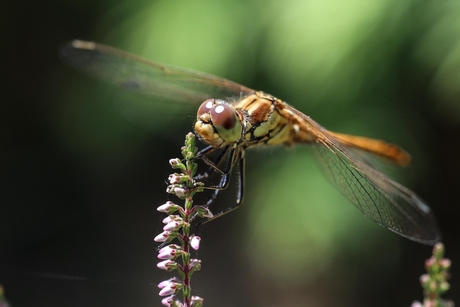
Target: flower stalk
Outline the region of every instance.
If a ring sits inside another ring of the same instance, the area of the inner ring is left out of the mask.
[[[420,282],[424,290],[424,299],[423,303],[416,301],[410,307],[453,307],[454,303],[448,300],[444,300],[440,297],[449,290],[450,286],[447,280],[450,278],[449,270],[451,266],[451,260],[444,257],[445,250],[443,243],[437,243],[433,248],[433,255],[425,261],[425,267],[427,271],[427,274],[423,274],[420,278]]]
[[[163,221],[164,225],[163,232],[156,236],[154,240],[162,243],[161,247],[158,251],[158,257],[161,261],[157,264],[158,268],[165,270],[169,272],[176,271],[179,273],[180,279],[176,277],[171,278],[162,282],[158,286],[160,289],[159,296],[166,296],[162,301],[162,305],[173,307],[201,307],[203,304],[203,299],[197,296],[191,296],[191,278],[193,273],[201,269],[201,261],[191,257],[191,249],[198,250],[200,245],[200,237],[190,234],[191,223],[197,216],[204,217],[212,216],[212,214],[206,206],[193,206],[193,197],[195,193],[204,191],[203,184],[194,180],[197,170],[197,165],[194,161],[198,151],[195,145],[195,136],[192,132],[186,135],[185,145],[181,150],[184,161],[177,158],[169,161],[172,168],[181,172],[169,175],[169,184],[167,188],[167,192],[176,196],[185,203],[181,206],[169,201],[158,207],[157,210],[169,215]],[[183,302],[179,301],[177,298],[179,292],[183,292]],[[174,239],[178,240],[178,244],[168,244]]]

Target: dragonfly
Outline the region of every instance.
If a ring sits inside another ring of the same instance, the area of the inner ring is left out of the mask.
[[[228,187],[232,171],[236,166],[239,170],[238,191],[235,205],[216,215],[220,216],[238,208],[243,203],[245,156],[246,150],[254,147],[279,145],[288,146],[299,144],[310,146],[314,148],[319,165],[333,185],[366,216],[378,224],[406,238],[423,244],[432,245],[441,240],[441,234],[434,215],[428,205],[412,191],[377,171],[361,153],[367,153],[401,166],[407,165],[411,159],[410,155],[398,146],[381,140],[339,133],[328,130],[300,111],[272,95],[252,89],[226,79],[209,74],[188,69],[175,67],[147,60],[112,47],[92,42],[74,40],[62,48],[61,52],[63,59],[78,69],[105,80],[120,88],[141,93],[148,96],[152,104],[177,105],[189,108],[193,107],[197,110],[194,131],[196,135],[207,147],[201,150],[198,155],[210,168],[202,177],[214,172],[221,174],[220,184],[208,187],[215,191],[207,204],[210,205],[220,192]],[[217,157],[211,158],[211,153],[220,151]]]

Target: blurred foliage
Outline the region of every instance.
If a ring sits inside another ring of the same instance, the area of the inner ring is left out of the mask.
[[[456,1],[367,1],[363,0],[285,1],[184,1],[113,0],[104,2],[62,3],[46,2],[49,10],[58,4],[64,17],[50,19],[53,23],[41,30],[44,40],[51,40],[54,32],[60,40],[76,38],[94,40],[163,63],[211,73],[272,94],[286,101],[331,130],[380,138],[404,146],[414,157],[413,167],[404,172],[391,169],[394,178],[410,187],[426,184],[429,170],[442,143],[454,142],[452,157],[456,157],[456,140],[437,131],[432,122],[442,122],[451,127],[458,127],[460,118],[460,4]],[[299,306],[299,302],[311,302],[315,306],[345,305],[344,301],[359,302],[359,292],[353,291],[362,281],[357,270],[363,267],[376,273],[368,287],[377,281],[388,280],[399,268],[398,258],[402,250],[398,237],[367,220],[325,181],[303,147],[282,152],[274,150],[248,152],[246,199],[242,209],[226,218],[233,223],[227,230],[236,245],[244,248],[235,258],[246,256],[239,265],[253,276],[243,286],[248,288],[248,296],[259,305]],[[150,180],[152,175],[160,184],[168,173],[166,159],[164,170],[155,165],[144,165],[147,160],[159,163],[165,152],[177,152],[184,134],[192,128],[194,114],[157,125],[158,130],[146,132],[119,116],[113,101],[126,100],[122,108],[130,108],[130,97],[117,89],[81,76],[55,63],[41,79],[47,130],[59,149],[55,156],[63,155],[72,162],[73,176],[82,176],[84,184],[64,199],[76,202],[87,197],[87,205],[109,220],[116,220],[112,203],[119,200],[116,196],[101,202],[100,190],[107,189],[107,195],[124,190],[137,194],[140,180]],[[128,195],[130,211],[140,203],[150,202],[153,194],[164,199],[160,188],[151,193]],[[267,282],[258,291],[247,284],[258,279]],[[61,26],[77,22],[85,26],[65,31]],[[218,199],[232,203],[235,196],[230,192]],[[348,291],[340,292],[339,278],[344,278]],[[130,226],[116,225],[120,227],[118,235],[123,236]],[[45,53],[55,53],[55,44],[48,44]],[[275,297],[276,293],[292,299],[289,303]],[[151,121],[166,118],[162,112]],[[94,186],[99,190],[92,195],[88,191]],[[123,177],[123,185],[111,185]],[[448,165],[453,173],[458,163]],[[221,298],[231,296],[230,292],[221,294]],[[124,173],[133,168],[139,173]],[[267,298],[261,294],[273,290]],[[144,183],[149,190],[152,182]],[[159,106],[152,102],[153,111]]]
[[[430,2],[404,1],[371,2],[362,0],[330,1],[292,1],[288,3],[273,1],[231,2],[224,4],[213,1],[137,2],[133,5],[122,1],[105,13],[95,31],[102,41],[158,61],[214,73],[285,98],[300,110],[315,112],[333,126],[347,131],[414,145],[414,134],[427,128],[417,129],[416,115],[410,113],[416,101],[399,92],[412,90],[403,82],[409,73],[425,78],[427,94],[438,97],[440,106],[427,106],[439,111],[454,104],[459,86],[460,54],[457,41],[447,38],[456,37],[456,19],[460,13],[459,6],[454,3],[435,4]],[[380,229],[366,225],[359,213],[344,211],[338,205],[347,202],[337,193],[333,192],[304,155],[292,157],[290,152],[290,158],[275,172],[262,163],[260,173],[251,176],[247,184],[251,215],[246,219],[259,222],[251,224],[248,242],[259,242],[255,245],[251,244],[253,253],[266,255],[268,267],[284,262],[281,272],[291,277],[294,270],[305,277],[304,269],[328,266],[335,253],[341,253],[343,248],[354,250],[361,241],[359,233],[367,227],[366,235]],[[262,234],[272,232],[273,224],[279,227],[267,243]],[[367,239],[371,242],[360,248],[374,248],[382,242]],[[300,217],[295,228],[289,227],[293,216]],[[280,252],[267,256],[276,246]],[[452,121],[457,115],[448,112]],[[123,136],[116,129],[114,135]],[[312,255],[322,255],[320,260]],[[345,239],[349,244],[340,244]]]
[[[96,37],[109,44],[154,60],[213,73],[271,93],[286,100],[301,110],[317,114],[334,129],[388,139],[395,142],[415,146],[426,128],[413,113],[414,104],[423,102],[408,98],[411,92],[420,90],[433,97],[434,104],[425,107],[446,115],[449,120],[458,120],[459,109],[457,101],[460,84],[460,54],[458,34],[460,7],[453,2],[449,3],[409,1],[365,1],[361,0],[337,1],[259,1],[222,3],[208,0],[197,2],[184,1],[120,2],[105,13],[95,29]],[[274,279],[311,280],[318,274],[323,274],[344,250],[358,258],[377,250],[384,240],[377,240],[379,228],[365,220],[355,209],[342,206],[346,201],[337,192],[333,192],[304,153],[299,150],[282,156],[280,163],[250,165],[247,185],[249,214],[246,218],[248,235],[246,243],[259,272],[268,271],[274,274]],[[404,81],[411,75],[422,80],[427,88],[413,89]],[[397,247],[394,234],[393,240],[386,243],[394,251],[392,257],[386,258],[385,268],[395,261]],[[118,127],[111,135],[106,131],[93,129],[95,134],[104,133],[103,139],[124,136]],[[85,123],[89,121],[87,115],[83,113]],[[97,121],[102,119],[98,112]]]

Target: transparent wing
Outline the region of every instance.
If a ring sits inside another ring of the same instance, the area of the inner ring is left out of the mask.
[[[345,196],[367,217],[384,227],[412,240],[425,244],[432,245],[440,240],[441,236],[434,217],[429,207],[413,192],[401,185],[393,181],[373,168],[357,154],[341,145],[322,127],[304,114],[303,118],[319,129],[319,140],[315,147],[319,164],[328,178],[337,188]]]
[[[63,60],[78,69],[112,84],[117,92],[113,98],[115,107],[119,109],[122,113],[134,121],[142,124],[143,126],[154,125],[155,119],[162,120],[167,112],[175,114],[179,112],[183,114],[195,115],[197,107],[205,100],[209,98],[224,98],[247,96],[255,91],[223,78],[204,73],[186,69],[178,68],[150,61],[144,59],[117,49],[96,43],[74,40],[61,49],[60,53]],[[133,95],[142,97],[139,99],[133,99]],[[189,123],[194,120],[189,118]],[[144,125],[141,122],[148,123]]]

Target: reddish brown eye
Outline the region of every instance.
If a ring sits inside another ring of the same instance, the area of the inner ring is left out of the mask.
[[[212,109],[210,115],[211,113],[211,119],[213,124],[217,129],[217,127],[221,127],[227,130],[233,129],[235,127],[237,119],[233,108],[230,106],[226,104],[219,104]]]
[[[197,112],[197,117],[199,117],[204,114],[209,112],[213,107],[215,103],[215,100],[213,99],[207,99],[201,104]]]

